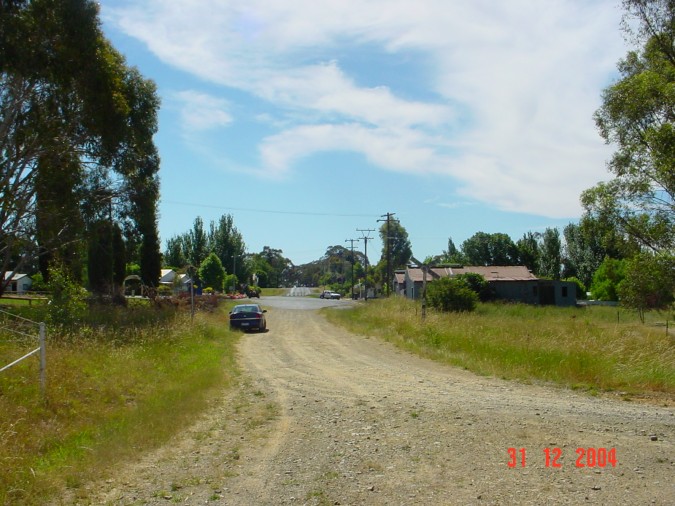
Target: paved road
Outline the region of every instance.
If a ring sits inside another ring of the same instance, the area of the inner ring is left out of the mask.
[[[297,287],[297,286],[290,289],[288,294],[287,295],[287,296],[296,297],[301,297],[310,295],[311,291],[310,288],[306,287]]]

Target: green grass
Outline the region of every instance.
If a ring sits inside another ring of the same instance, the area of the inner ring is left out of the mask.
[[[17,296],[8,296],[0,297],[0,307],[5,306],[13,308],[17,306],[30,306],[35,305],[46,304],[49,300],[45,297]]]
[[[67,488],[74,488],[101,476],[115,463],[162,444],[194,420],[194,415],[205,408],[214,394],[230,383],[237,374],[234,356],[234,346],[238,336],[228,331],[226,307],[211,314],[199,314],[191,325],[188,317],[146,307],[92,312],[90,319],[107,322],[97,326],[87,325],[68,335],[49,335],[47,358],[47,388],[45,401],[40,397],[38,377],[38,360],[33,357],[0,374],[0,446],[4,463],[0,468],[0,504],[40,504],[54,492]],[[2,335],[0,339],[0,364],[10,363],[29,343]]]
[[[281,296],[285,295],[289,292],[289,288],[262,288],[261,291],[261,296]]]
[[[479,374],[529,381],[546,381],[573,388],[593,390],[621,390],[636,394],[656,392],[672,395],[675,391],[675,337],[666,335],[664,328],[641,324],[636,314],[607,307],[565,308],[499,304],[481,304],[474,313],[439,313],[429,310],[425,323],[421,321],[420,303],[399,298],[368,302],[351,311],[327,311],[329,319],[359,333],[377,336],[421,355],[471,370]]]

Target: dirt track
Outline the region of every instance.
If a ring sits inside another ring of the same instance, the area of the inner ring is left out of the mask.
[[[268,309],[269,332],[245,336],[239,352],[244,373],[238,390],[224,398],[179,441],[121,470],[106,482],[89,487],[89,499],[79,503],[106,504],[320,504],[402,504],[675,504],[675,409],[590,397],[572,392],[481,377],[418,358],[375,339],[354,336],[327,323],[308,303],[325,305],[337,302],[271,297],[261,301]],[[590,448],[597,457],[613,447],[616,451],[616,466],[577,467],[577,448]],[[508,448],[526,449],[525,467],[519,450],[516,467],[510,469]],[[561,450],[560,467],[552,467],[557,447]],[[550,468],[545,465],[544,449],[551,451]]]

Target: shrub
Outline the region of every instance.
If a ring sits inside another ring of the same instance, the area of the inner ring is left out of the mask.
[[[473,291],[477,294],[480,300],[484,302],[494,298],[494,295],[487,280],[482,275],[475,273],[466,273],[456,276],[456,278],[465,282],[469,287]]]
[[[671,307],[675,298],[675,257],[667,254],[655,255],[643,252],[627,262],[625,277],[619,286],[618,291],[621,297],[621,302],[623,306],[637,310],[640,318],[644,324],[645,312],[651,310],[665,310]]]
[[[46,292],[49,288],[48,283],[45,282],[43,276],[41,272],[36,273],[31,275],[31,281],[32,279],[31,287],[31,291],[36,292]]]
[[[569,277],[562,280],[565,281],[572,282],[576,284],[576,298],[582,300],[587,298],[586,292],[586,288],[581,280],[575,277]]]
[[[160,285],[157,289],[158,295],[163,296],[170,296],[174,293],[171,287],[167,285]]]
[[[49,288],[51,292],[51,298],[49,302],[48,317],[49,321],[52,325],[63,326],[71,326],[83,318],[87,309],[87,293],[85,289],[73,281],[63,269],[59,268],[52,268],[50,271],[50,277]]]
[[[222,291],[223,286],[223,282],[225,275],[225,271],[219,258],[215,253],[210,253],[202,262],[199,268],[199,278],[203,281],[206,286],[213,287]]]
[[[456,312],[471,311],[475,309],[479,299],[477,295],[464,280],[455,278],[442,278],[429,284],[427,288],[427,300],[430,306],[441,311],[452,311]]]
[[[236,293],[238,288],[238,279],[236,275],[231,274],[227,274],[224,278],[223,283],[223,292],[230,293]]]
[[[625,275],[625,261],[606,257],[595,273],[593,277],[591,288],[592,295],[594,299],[608,301],[618,301],[618,287]]]

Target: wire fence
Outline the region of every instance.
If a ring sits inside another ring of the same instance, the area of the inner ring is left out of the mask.
[[[44,322],[36,322],[8,312],[4,310],[0,309],[0,313],[8,319],[19,324],[12,327],[5,325],[6,321],[0,322],[0,331],[5,331],[14,335],[19,335],[32,341],[37,341],[38,347],[21,357],[6,365],[0,367],[0,373],[18,364],[24,360],[34,355],[39,354],[40,366],[40,388],[42,396],[44,397],[46,388],[46,327]]]

